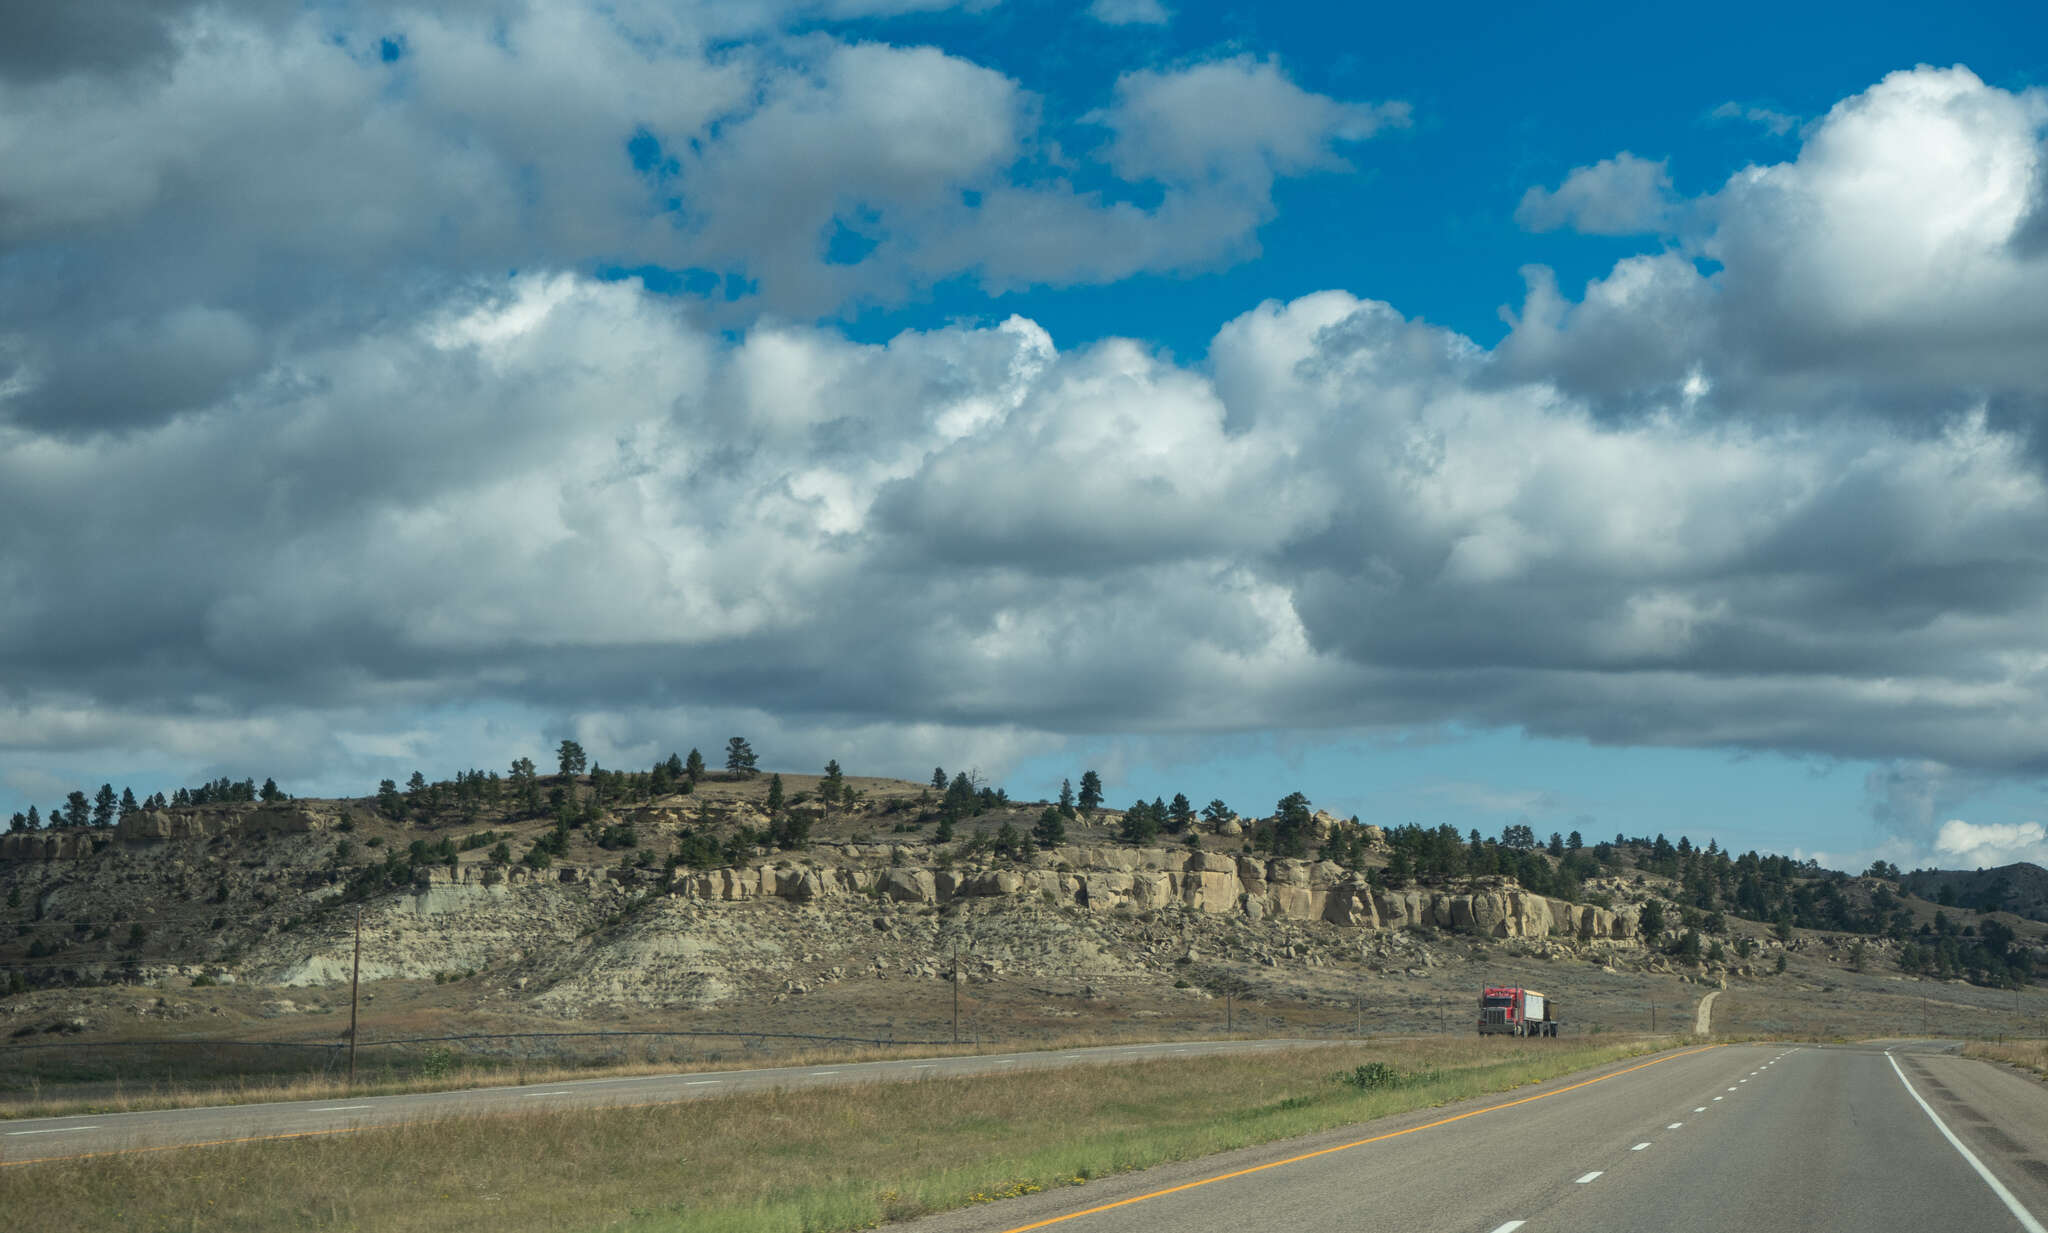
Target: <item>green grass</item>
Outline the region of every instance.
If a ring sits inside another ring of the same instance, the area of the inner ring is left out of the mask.
[[[735,1096],[644,1108],[449,1119],[351,1135],[125,1155],[0,1169],[0,1204],[11,1230],[376,1230],[497,1233],[527,1229],[835,1233],[893,1220],[1315,1132],[1541,1081],[1662,1046],[1626,1040],[1604,1044],[1425,1038],[1232,1057],[1162,1060],[1007,1075]],[[1364,1091],[1341,1081],[1340,1074],[1373,1060],[1418,1078]]]

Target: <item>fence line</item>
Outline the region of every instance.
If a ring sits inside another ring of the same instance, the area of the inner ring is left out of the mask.
[[[478,1040],[616,1039],[647,1038],[716,1038],[796,1040],[827,1043],[941,1046],[951,1041],[916,1038],[888,1038],[746,1030],[638,1030],[620,1031],[479,1033],[357,1041],[357,1049]],[[171,1047],[206,1048],[254,1047],[346,1050],[347,1041],[269,1041],[156,1039],[146,1040],[0,1043],[0,1053],[44,1049],[138,1049]]]

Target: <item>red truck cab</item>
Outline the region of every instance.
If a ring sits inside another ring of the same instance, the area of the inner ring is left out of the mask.
[[[1501,1034],[1520,1036],[1557,1036],[1559,1024],[1554,1015],[1554,1007],[1547,995],[1520,987],[1484,987],[1481,992],[1478,1029],[1480,1035]]]

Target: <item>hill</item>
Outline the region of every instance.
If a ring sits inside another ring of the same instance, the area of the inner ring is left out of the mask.
[[[2048,869],[2027,861],[1985,869],[1971,870],[1916,870],[1903,876],[1900,883],[1912,893],[1946,906],[1955,906],[1990,912],[2007,912],[2030,920],[2048,922]]]
[[[150,1021],[202,1017],[241,1034],[331,1039],[344,1024],[357,920],[378,1033],[561,1031],[570,1025],[930,1039],[987,1029],[1009,1039],[1048,1039],[1100,1023],[1225,1027],[1249,1000],[1272,1031],[1441,1028],[1480,984],[1528,982],[1557,995],[1583,1030],[1638,1030],[1706,988],[1746,982],[1940,976],[1997,988],[2030,978],[2043,952],[2040,924],[1927,903],[1885,878],[1856,877],[1779,857],[1646,837],[1537,836],[1521,825],[1494,836],[1334,817],[1294,793],[1263,816],[1156,800],[1115,810],[1019,801],[961,775],[927,784],[838,775],[712,773],[673,757],[647,771],[540,774],[523,758],[508,775],[473,771],[342,800],[294,799],[224,780],[117,810],[107,823],[0,835],[0,986],[15,1033],[153,1031]]]

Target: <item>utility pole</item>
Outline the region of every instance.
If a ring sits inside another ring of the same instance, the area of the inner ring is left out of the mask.
[[[959,1010],[960,972],[959,943],[956,937],[953,948],[952,1030],[953,1042],[956,1046],[960,1043]]]
[[[1654,1001],[1649,1002],[1650,1020],[1650,1028],[1652,1035],[1656,1034],[1657,1029],[1656,1022],[1656,1005]]]
[[[362,912],[359,906],[356,914],[354,932],[354,955],[351,986],[351,1016],[349,1034],[348,1082],[351,1090],[355,1081],[360,968]]]
[[[1924,994],[1922,997],[1922,1019],[1923,1037],[1929,1036],[1928,1017],[1928,999]]]

